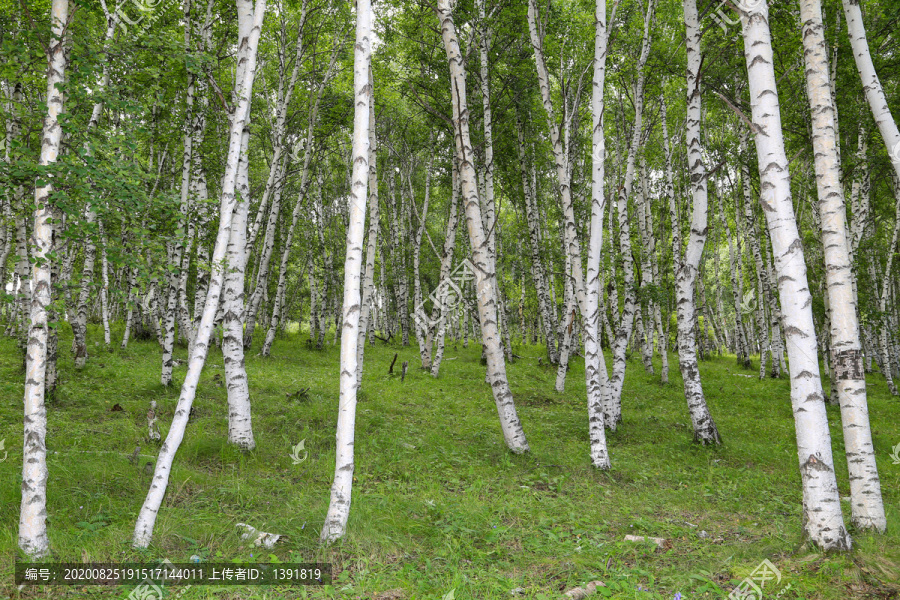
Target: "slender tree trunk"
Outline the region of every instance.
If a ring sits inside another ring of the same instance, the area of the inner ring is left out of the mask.
[[[90,294],[90,282],[93,275],[96,253],[96,245],[89,239],[90,233],[84,243],[84,258],[78,300],[75,317],[72,324],[73,332],[73,345],[75,356],[75,367],[79,369],[85,366],[87,358],[87,344],[86,340],[88,313],[88,301]],[[89,207],[85,216],[88,228],[92,227],[96,221],[96,213]]]
[[[453,267],[453,262],[459,218],[459,178],[457,166],[457,161],[453,158],[451,169],[451,194],[446,236],[441,259],[440,282],[448,281]],[[448,285],[441,286],[442,293],[439,294],[437,305],[433,307],[431,321],[436,324],[431,328],[434,333],[433,339],[426,342],[429,346],[429,353],[431,357],[431,373],[434,378],[438,376],[443,356],[446,331],[448,320],[452,316],[448,313],[451,308],[448,304]]]
[[[860,6],[859,0],[842,0],[853,55],[862,83],[866,98],[875,121],[883,138],[895,175],[900,179],[900,132],[891,113],[884,90],[873,64],[868,44]]]
[[[357,376],[357,346],[359,341],[360,291],[360,278],[363,256],[362,246],[364,241],[370,130],[370,113],[369,106],[373,99],[369,76],[371,59],[372,11],[369,0],[357,0],[357,19],[354,70],[355,111],[354,116],[352,174],[344,279],[343,323],[341,341],[340,398],[336,439],[337,446],[335,472],[329,507],[321,533],[322,542],[329,543],[344,536],[349,515],[354,468],[354,437],[358,381]]]
[[[32,272],[34,285],[29,324],[24,401],[23,466],[18,541],[19,548],[29,557],[40,558],[49,554],[46,501],[48,473],[46,461],[46,444],[47,422],[44,400],[48,329],[47,312],[51,299],[51,273],[49,252],[52,244],[52,221],[53,209],[50,202],[53,184],[49,181],[35,189],[35,204],[33,238],[33,255],[35,262]],[[63,109],[63,95],[59,88],[65,80],[67,58],[65,49],[69,12],[68,0],[53,0],[51,7],[51,37],[48,48],[47,93],[46,99],[47,111],[44,121],[39,165],[46,166],[55,163],[59,151],[62,131],[58,118]]]
[[[701,104],[700,69],[702,58],[700,46],[701,36],[696,0],[684,0],[684,10],[686,29],[687,67],[687,101],[686,134],[687,155],[690,172],[692,203],[692,219],[686,250],[676,266],[675,284],[677,311],[679,359],[685,395],[693,426],[694,441],[704,444],[721,444],[721,439],[707,405],[702,386],[695,348],[697,342],[693,335],[693,325],[697,310],[694,301],[695,288],[708,230],[707,172],[703,159],[701,144]]]
[[[741,156],[742,184],[744,215],[746,222],[748,239],[756,267],[757,284],[756,293],[756,308],[755,312],[759,340],[760,362],[759,378],[764,379],[766,372],[766,354],[771,352],[769,341],[769,329],[766,323],[766,310],[770,293],[768,272],[763,261],[756,224],[751,193],[750,174],[748,159],[743,156],[746,148],[746,134],[741,135]]]
[[[374,78],[370,67],[368,75],[372,95],[369,104],[369,125],[368,134],[369,138],[368,155],[368,179],[367,183],[368,197],[369,223],[365,262],[365,267],[360,309],[359,328],[357,346],[357,388],[361,387],[364,361],[365,340],[370,324],[370,316],[374,299],[374,273],[380,220],[379,207],[377,168],[377,143],[375,123]]]
[[[882,287],[878,292],[878,340],[880,352],[882,357],[881,370],[887,382],[891,395],[898,395],[898,391],[893,379],[891,364],[892,364],[888,341],[888,331],[890,327],[888,309],[887,305],[891,279],[891,270],[895,251],[900,231],[900,195],[898,195],[895,205],[895,214],[893,231],[888,249],[886,262],[880,282]],[[876,260],[873,253],[870,264],[874,265]],[[875,281],[873,276],[873,285]]]
[[[733,233],[726,217],[724,200],[719,205],[719,214],[721,227],[725,230],[729,252],[729,267],[733,281],[732,290],[732,297],[735,316],[735,337],[736,355],[738,364],[745,368],[750,368],[750,348],[743,322],[741,302],[743,298],[743,289],[742,260],[740,228],[741,216],[739,212],[735,207],[735,232]]]
[[[532,266],[531,272],[537,295],[539,312],[546,344],[548,360],[552,363],[558,363],[559,359],[556,343],[557,320],[556,309],[551,302],[544,265],[544,260],[541,254],[541,244],[538,212],[536,207],[537,197],[534,189],[529,183],[527,157],[525,142],[525,136],[521,120],[518,116],[516,121],[518,138],[519,160],[523,185],[523,193],[527,223],[529,230],[529,244]]]
[[[414,241],[413,254],[414,304],[417,310],[423,301],[420,277],[420,261],[422,241],[425,233],[431,190],[431,161],[430,159],[426,169],[426,177],[424,201],[421,213],[417,212],[418,224]],[[422,368],[431,371],[431,354],[426,342],[427,329],[417,314],[414,320],[415,332],[420,353]],[[415,207],[415,201],[412,188],[412,171],[408,175],[407,182],[409,187],[410,203]]]
[[[637,206],[639,227],[642,243],[643,260],[640,268],[642,285],[654,286],[656,281],[654,271],[653,261],[655,240],[652,235],[649,221],[651,221],[649,191],[646,179],[646,161],[642,155],[640,169],[640,190],[637,197],[639,201]],[[641,353],[645,371],[649,374],[654,374],[653,357],[653,335],[654,329],[652,317],[655,303],[652,298],[646,300],[638,315],[642,331],[638,334],[641,341]]]
[[[252,294],[246,308],[245,314],[246,330],[242,335],[244,349],[249,349],[252,345],[253,336],[255,331],[257,315],[263,302],[264,297],[268,288],[268,281],[271,258],[274,252],[276,231],[281,208],[281,200],[282,188],[280,184],[274,192],[259,259],[255,281]],[[245,258],[250,258],[248,253]]]
[[[636,298],[634,280],[634,262],[632,257],[631,236],[628,214],[628,201],[631,195],[634,177],[636,155],[638,151],[642,130],[645,73],[644,69],[649,55],[651,40],[651,25],[653,20],[655,1],[649,0],[645,16],[642,47],[638,63],[638,74],[635,89],[635,118],[626,162],[624,182],[619,190],[617,205],[619,236],[619,247],[623,263],[624,297],[622,312],[617,326],[613,343],[613,370],[610,377],[610,391],[608,404],[604,409],[607,427],[614,430],[621,419],[621,399],[626,367],[626,349],[632,332],[636,307]]]
[[[288,264],[293,243],[293,237],[299,221],[310,181],[310,167],[313,155],[313,134],[317,121],[319,108],[325,89],[335,72],[336,59],[343,44],[338,44],[332,53],[329,65],[318,88],[316,99],[309,113],[304,148],[304,156],[299,193],[292,212],[291,224],[283,241],[276,295],[273,310],[273,314],[261,352],[264,357],[269,356],[276,334],[278,325],[284,313],[285,294]],[[310,315],[310,334],[312,339],[314,322],[316,318],[316,302],[313,267],[310,256],[308,265],[311,296]]]
[[[456,150],[460,168],[460,179],[471,246],[482,338],[487,361],[487,369],[506,444],[515,453],[527,452],[529,448],[517,414],[507,378],[497,324],[497,308],[494,293],[496,286],[494,282],[495,275],[482,224],[480,204],[478,196],[473,150],[470,142],[464,65],[448,0],[438,0],[436,11],[450,68]]]
[[[609,393],[607,369],[600,342],[600,301],[602,294],[600,279],[605,192],[605,164],[604,101],[606,66],[609,33],[607,27],[606,0],[597,0],[595,4],[595,21],[594,54],[591,107],[592,119],[592,155],[591,216],[589,224],[589,237],[583,307],[584,331],[585,372],[587,391],[588,422],[591,462],[594,467],[605,470],[611,468],[605,433],[605,426],[603,410],[604,395]]]
[[[784,346],[781,329],[782,327],[782,317],[778,299],[773,291],[768,296],[770,324],[770,333],[772,344],[772,364],[770,375],[773,378],[779,378],[782,372],[787,370],[784,357]],[[771,243],[765,244],[766,252],[763,253],[765,268],[768,274],[768,281],[773,282],[777,281],[775,270],[772,260],[771,247]]]
[[[100,222],[101,262],[101,287],[100,291],[101,311],[101,319],[104,332],[104,343],[107,350],[109,350],[111,344],[109,302],[108,294],[109,288],[109,268],[106,249],[107,241],[103,228],[102,222]]]
[[[235,188],[242,143],[244,125],[249,116],[250,99],[256,68],[256,57],[266,4],[266,0],[257,0],[255,8],[249,0],[237,0],[237,10],[239,22],[251,24],[249,28],[239,27],[247,34],[239,39],[238,48],[245,48],[238,58],[244,63],[234,114],[229,133],[229,147],[222,185],[219,226],[212,258],[213,271],[203,312],[194,342],[191,346],[187,372],[169,431],[160,451],[150,489],[137,520],[132,544],[137,548],[146,548],[150,543],[156,518],[166,490],[174,456],[182,440],[202,368],[206,358],[223,284],[224,274],[221,266],[225,260],[232,218],[236,203]]]
[[[195,94],[194,74],[189,70],[186,94],[186,110],[184,130],[184,142],[182,160],[182,174],[180,192],[180,205],[179,226],[183,231],[187,231],[190,199],[193,152],[195,133],[194,128],[197,122],[193,115]],[[179,274],[170,273],[167,277],[163,322],[164,333],[161,372],[161,384],[168,387],[172,381],[176,320],[178,286]],[[180,270],[182,266],[182,259],[184,252],[183,234],[175,240],[169,250],[169,262]],[[192,21],[190,14],[190,2],[185,2],[185,27],[184,40],[185,48],[190,48]]]

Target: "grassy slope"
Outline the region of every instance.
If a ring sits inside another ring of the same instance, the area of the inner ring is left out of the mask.
[[[505,450],[477,345],[449,347],[439,380],[413,368],[404,382],[385,373],[394,353],[418,366],[416,349],[370,345],[358,415],[356,479],[348,540],[332,551],[320,551],[316,541],[327,506],[332,472],[338,384],[338,347],[312,351],[299,334],[276,342],[271,360],[248,354],[257,450],[245,456],[227,446],[225,398],[221,352],[212,351],[156,527],[153,547],[143,555],[131,549],[128,542],[149,481],[142,466],[155,458],[156,449],[143,441],[149,400],[158,400],[165,436],[179,389],[159,386],[159,347],[146,341],[109,354],[93,344],[100,332],[91,329],[93,355],[83,372],[73,370],[67,333],[60,342],[62,383],[49,412],[49,528],[56,559],[79,561],[186,561],[194,553],[210,560],[267,559],[270,553],[243,546],[235,522],[290,536],[271,553],[283,561],[328,560],[335,562],[336,582],[330,589],[193,587],[182,598],[376,598],[379,592],[402,587],[406,598],[438,598],[455,588],[455,598],[509,598],[511,588],[525,588],[524,598],[559,598],[561,591],[594,579],[604,580],[615,598],[719,598],[766,558],[781,570],[782,581],[763,590],[769,598],[790,583],[782,598],[892,597],[900,590],[900,465],[891,464],[891,446],[900,442],[898,408],[878,374],[870,377],[870,409],[889,523],[885,537],[854,533],[854,553],[824,557],[802,544],[799,506],[801,497],[788,382],[740,377],[732,359],[717,358],[701,364],[705,389],[725,446],[706,449],[693,444],[676,361],[667,387],[645,373],[638,359],[630,362],[624,393],[624,424],[609,438],[613,472],[597,473],[589,464],[582,361],[573,363],[564,395],[553,392],[554,371],[537,365],[538,347],[516,348],[524,358],[509,366],[510,380],[532,453],[515,457]],[[0,439],[5,438],[10,457],[0,465],[0,597],[57,598],[126,597],[128,588],[27,588],[20,594],[11,586],[20,493],[22,366],[12,340],[0,339]],[[849,494],[838,409],[828,407],[842,497]],[[625,534],[660,536],[671,541],[666,550],[621,541]],[[292,466],[290,446],[305,438],[309,459]],[[286,400],[286,393],[310,386],[309,400]],[[132,466],[126,459],[138,443],[142,448],[141,467]],[[175,369],[176,385],[186,373],[183,365]]]

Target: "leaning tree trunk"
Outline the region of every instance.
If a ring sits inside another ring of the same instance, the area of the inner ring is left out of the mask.
[[[267,0],[257,0],[255,8],[249,0],[237,0],[237,11],[242,34],[237,47],[246,49],[238,58],[244,65],[229,135],[229,147],[222,183],[219,226],[212,258],[213,269],[203,312],[190,353],[187,371],[170,429],[160,451],[150,489],[139,514],[134,531],[133,544],[135,548],[146,548],[150,543],[157,515],[165,494],[175,454],[182,441],[202,369],[206,358],[223,285],[224,273],[222,268],[230,235],[231,222],[236,203],[235,189],[242,144],[243,125],[249,116],[250,100],[256,68],[257,49]]]
[[[354,85],[355,103],[352,158],[352,180],[349,204],[349,219],[344,274],[343,322],[341,339],[340,394],[336,440],[336,465],[329,506],[320,536],[322,542],[329,543],[344,536],[349,515],[354,468],[354,439],[358,381],[357,376],[357,346],[359,342],[360,290],[360,278],[363,256],[362,249],[365,232],[365,212],[368,174],[370,113],[369,106],[372,101],[372,89],[369,84],[369,73],[371,66],[372,8],[369,0],[357,0],[357,20],[354,62]]]
[[[707,405],[702,386],[696,353],[693,326],[697,311],[694,299],[695,287],[708,230],[707,172],[703,160],[700,135],[701,115],[700,69],[702,60],[700,45],[701,35],[696,0],[684,0],[684,12],[686,28],[687,68],[687,101],[686,134],[687,154],[690,173],[692,204],[692,217],[687,246],[676,268],[675,282],[679,363],[685,395],[693,426],[694,441],[704,444],[721,444],[721,439]]]
[[[303,1],[291,73],[286,79],[283,66],[279,71],[279,85],[277,94],[276,113],[273,125],[273,139],[275,143],[264,198],[271,194],[273,198],[266,225],[266,230],[257,272],[256,282],[245,313],[246,327],[243,344],[247,350],[251,347],[258,312],[267,288],[271,257],[274,251],[275,231],[280,212],[284,173],[287,168],[287,153],[284,153],[285,129],[287,110],[295,90],[303,55],[307,48],[303,42],[304,25],[306,25],[307,3]],[[246,253],[248,258],[259,227],[254,222],[254,231],[248,236]],[[283,51],[279,51],[279,58],[283,61]],[[260,209],[268,202],[263,199]]]
[[[470,141],[464,64],[457,37],[449,0],[439,0],[435,10],[440,26],[450,69],[456,151],[460,169],[460,179],[471,246],[482,338],[487,362],[487,371],[500,419],[501,426],[507,446],[515,453],[526,453],[529,448],[517,414],[508,381],[498,330],[494,280],[496,276],[488,250],[486,237],[483,229],[474,162],[474,151]]]
[[[879,350],[882,357],[881,370],[886,380],[891,395],[898,395],[898,391],[893,379],[891,364],[892,360],[888,342],[889,316],[887,307],[891,280],[891,272],[894,254],[900,232],[900,194],[895,203],[895,210],[894,225],[890,243],[887,252],[887,259],[880,282],[882,287],[878,292],[878,321],[878,338]],[[873,275],[876,258],[873,252],[870,258]],[[873,276],[873,286],[877,284]]]
[[[852,541],[844,526],[832,456],[830,435],[820,377],[812,310],[804,258],[791,199],[789,166],[785,152],[776,82],[767,2],[763,1],[756,8],[741,11],[741,18],[751,100],[753,129],[761,181],[760,196],[773,246],[788,350],[791,380],[791,393],[803,493],[803,525],[805,533],[813,543],[825,550],[849,550]]]
[[[875,70],[870,53],[861,11],[859,0],[842,0],[853,55],[862,83],[866,98],[875,121],[883,138],[886,147],[896,176],[900,179],[900,132],[890,111],[883,87]]]
[[[32,299],[26,358],[26,375],[25,379],[22,490],[18,539],[19,548],[30,557],[39,559],[50,552],[47,530],[46,500],[48,473],[46,461],[46,443],[47,421],[44,401],[48,330],[47,312],[51,299],[51,258],[53,209],[50,200],[53,188],[51,179],[35,189],[35,204],[32,255],[35,261],[32,273],[34,288]],[[39,164],[44,167],[55,163],[59,152],[62,132],[58,117],[63,108],[62,84],[65,80],[67,31],[69,13],[68,0],[53,0],[51,8],[51,37],[47,51],[48,64],[47,77],[47,113],[44,119]]]

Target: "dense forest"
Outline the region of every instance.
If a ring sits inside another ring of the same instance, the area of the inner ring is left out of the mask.
[[[157,532],[185,482],[182,464],[210,385],[223,388],[215,423],[229,461],[257,460],[275,444],[299,466],[310,455],[299,435],[271,432],[264,411],[309,398],[312,363],[330,380],[316,458],[329,461],[330,496],[316,522],[319,557],[350,541],[367,522],[354,520],[361,437],[390,434],[356,426],[387,371],[398,399],[427,404],[444,384],[482,390],[472,403],[494,402],[490,431],[514,462],[545,450],[555,436],[530,437],[528,424],[543,417],[518,402],[527,386],[570,407],[578,437],[569,458],[589,479],[615,486],[622,441],[649,424],[636,416],[651,390],[679,403],[658,411],[690,425],[668,432],[703,462],[745,442],[728,433],[783,406],[794,466],[778,472],[790,483],[791,535],[814,551],[852,555],[858,537],[877,546],[897,530],[897,474],[890,470],[900,371],[900,270],[894,265],[900,233],[900,172],[898,4],[889,0],[595,0],[434,0],[427,2],[308,0],[1,0],[0,5],[0,292],[7,412],[4,511],[9,560],[85,559],[54,549],[55,529],[69,527],[47,502],[69,476],[47,465],[68,434],[53,421],[151,370],[150,393],[121,396],[135,428],[120,447],[105,446],[102,435],[88,446],[145,466],[115,539],[141,556],[158,545]],[[739,394],[761,398],[740,417],[720,395],[722,377]],[[889,579],[877,597],[900,593],[900,568],[891,563]],[[744,587],[719,582],[717,594],[759,599]],[[116,383],[100,371],[113,360],[122,362]],[[452,427],[437,408],[425,428]],[[118,483],[101,483],[112,497]]]

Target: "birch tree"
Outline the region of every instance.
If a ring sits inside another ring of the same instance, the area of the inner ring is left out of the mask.
[[[865,31],[859,0],[842,0],[852,52],[869,108],[881,134],[890,158],[895,176],[900,177],[900,131],[891,113],[883,87],[874,67]]]
[[[794,415],[803,498],[803,515],[804,533],[814,544],[825,550],[848,550],[852,542],[844,526],[833,463],[830,437],[817,357],[817,347],[806,268],[791,199],[790,178],[780,116],[767,2],[763,0],[754,8],[745,8],[740,11],[751,102],[753,129],[760,179],[760,200],[771,236],[783,313],[784,329],[787,336],[791,383],[791,400]]]
[[[605,425],[603,412],[604,394],[609,392],[606,365],[600,344],[600,316],[599,297],[601,293],[599,281],[605,197],[605,160],[604,103],[608,34],[606,16],[606,0],[597,0],[595,7],[594,55],[591,105],[592,119],[592,158],[591,211],[586,276],[582,313],[585,319],[584,334],[585,368],[591,460],[594,467],[602,469],[610,469],[610,463],[605,434]],[[580,270],[580,263],[575,263],[574,268]]]
[[[19,523],[18,546],[24,553],[33,558],[42,558],[50,553],[47,531],[47,491],[48,471],[46,461],[46,444],[47,422],[45,403],[45,373],[47,357],[48,324],[47,313],[51,298],[51,258],[53,209],[51,196],[54,190],[51,176],[36,185],[32,256],[34,261],[32,272],[34,290],[32,295],[26,354],[26,375],[25,379],[22,488]],[[47,87],[46,100],[47,112],[44,118],[39,165],[44,168],[55,163],[59,153],[62,130],[59,120],[64,101],[62,91],[57,87],[63,85],[67,63],[67,30],[70,23],[68,0],[53,0],[51,7],[51,37],[47,50]]]
[[[634,260],[632,255],[631,236],[628,214],[628,202],[632,192],[636,156],[639,149],[642,131],[645,78],[645,67],[650,53],[651,31],[656,0],[649,0],[645,12],[642,44],[637,67],[637,80],[635,84],[634,97],[635,118],[632,127],[631,139],[626,160],[624,180],[619,188],[616,206],[619,231],[619,247],[623,268],[624,297],[622,311],[615,329],[615,337],[612,343],[613,367],[610,377],[610,391],[604,411],[606,426],[614,431],[621,420],[621,398],[626,368],[626,351],[633,329],[636,306],[636,298],[634,276]],[[617,308],[618,301],[611,303],[613,309]]]
[[[360,290],[360,277],[363,257],[362,250],[365,232],[365,213],[369,167],[370,105],[373,98],[369,75],[371,67],[372,8],[369,0],[357,0],[356,44],[354,54],[354,115],[351,186],[344,278],[343,318],[340,359],[340,393],[336,439],[336,462],[329,506],[320,536],[322,542],[329,543],[340,538],[345,534],[350,507],[354,468],[354,440],[358,382],[357,375],[357,347],[359,342]]]
[[[473,260],[477,301],[484,350],[487,361],[487,373],[499,415],[501,427],[508,448],[515,453],[526,453],[529,448],[517,414],[506,374],[505,362],[500,345],[495,294],[493,262],[488,250],[487,241],[483,226],[474,162],[474,155],[469,133],[469,115],[466,97],[465,68],[457,37],[449,0],[439,0],[435,8],[450,69],[452,108],[456,154],[460,171],[460,182]]]
[[[684,11],[686,30],[687,68],[687,101],[686,134],[687,152],[690,175],[692,203],[692,220],[686,249],[677,262],[675,281],[678,326],[677,331],[679,365],[683,379],[684,391],[692,421],[694,440],[704,445],[721,443],[720,435],[709,411],[703,391],[695,349],[696,341],[693,334],[697,309],[694,301],[695,287],[708,230],[707,173],[702,154],[700,130],[701,116],[700,68],[702,60],[700,45],[701,34],[696,0],[684,0]]]
[[[150,488],[137,519],[132,543],[135,548],[146,548],[151,540],[155,523],[167,486],[175,454],[182,441],[202,369],[208,352],[210,339],[223,285],[224,272],[221,266],[226,257],[226,252],[231,233],[231,223],[236,203],[235,189],[242,146],[244,124],[249,115],[250,101],[256,69],[257,52],[267,0],[256,0],[255,6],[248,0],[237,0],[238,20],[249,27],[240,26],[238,30],[247,33],[238,40],[239,58],[244,63],[228,139],[228,151],[220,199],[220,220],[212,257],[213,268],[202,315],[190,353],[187,371],[171,425],[157,460]]]
[[[371,67],[368,74],[371,91],[371,97],[369,103],[369,118],[368,131],[369,141],[367,162],[368,166],[368,192],[369,224],[365,259],[364,276],[360,308],[359,327],[357,345],[357,387],[362,386],[362,378],[365,344],[365,340],[370,323],[374,293],[374,283],[375,257],[378,239],[379,225],[379,211],[377,165],[377,142],[375,126],[374,78]]]
[[[887,527],[869,422],[860,334],[853,291],[849,251],[849,239],[838,155],[839,146],[836,134],[836,118],[831,90],[830,76],[820,0],[800,0],[807,94],[809,98],[813,132],[812,138],[825,265],[826,289],[830,311],[832,363],[841,412],[851,489],[851,522],[857,527],[882,531]]]

